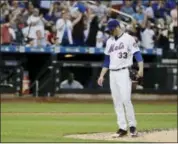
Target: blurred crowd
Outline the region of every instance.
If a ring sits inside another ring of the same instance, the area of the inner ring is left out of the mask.
[[[38,4],[33,1],[23,0],[19,1],[15,0],[0,0],[0,27],[1,25],[0,41],[2,45],[22,45],[38,47],[52,45],[75,46],[88,46],[92,47],[103,48],[108,37],[109,37],[109,33],[105,31],[105,27],[109,19],[114,18],[119,19],[123,30],[133,35],[141,47],[147,49],[152,49],[156,47],[164,48],[166,50],[176,50],[175,45],[177,45],[176,40],[178,41],[177,9],[175,0],[153,1],[143,0],[131,0],[109,1],[102,1],[98,0],[94,1],[78,1],[74,0],[68,1],[50,1],[38,0]],[[111,6],[117,10],[122,12],[124,14],[120,14],[111,10]]]

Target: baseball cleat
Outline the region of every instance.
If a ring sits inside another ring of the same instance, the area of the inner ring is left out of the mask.
[[[130,127],[130,136],[133,137],[138,137],[138,132],[136,131],[136,127]]]
[[[123,137],[127,135],[127,131],[123,130],[124,129],[120,129],[116,132],[117,133],[112,136],[114,138]]]

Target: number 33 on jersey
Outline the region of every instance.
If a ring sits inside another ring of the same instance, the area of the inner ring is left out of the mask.
[[[121,36],[116,39],[113,37],[111,37],[107,40],[105,52],[104,51],[105,55],[110,55],[110,64],[109,69],[119,69],[124,67],[128,67],[132,65],[133,63],[133,54],[138,51],[140,51],[137,44],[136,43],[135,39],[130,35],[126,33],[123,33]]]

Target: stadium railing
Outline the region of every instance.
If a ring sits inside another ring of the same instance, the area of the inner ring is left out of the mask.
[[[104,48],[88,47],[74,47],[68,46],[70,47],[56,46],[39,47],[33,47],[17,46],[3,46],[2,44],[0,51],[4,53],[49,53],[53,54],[64,53],[71,53],[88,54],[103,54],[104,52]],[[141,52],[144,54],[151,55],[155,55],[162,56],[162,52],[163,53],[161,48],[156,48],[152,49],[141,49]]]

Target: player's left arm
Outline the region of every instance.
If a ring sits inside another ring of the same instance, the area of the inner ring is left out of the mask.
[[[138,79],[139,77],[143,77],[144,67],[143,59],[140,51],[138,51],[134,53],[134,56],[138,64],[139,69],[137,75]]]
[[[138,64],[139,69],[138,72],[137,77],[143,77],[144,69],[144,64],[142,55],[138,46],[134,38],[132,36],[131,38],[131,42],[130,40],[131,44],[131,49],[132,53],[134,56]]]

